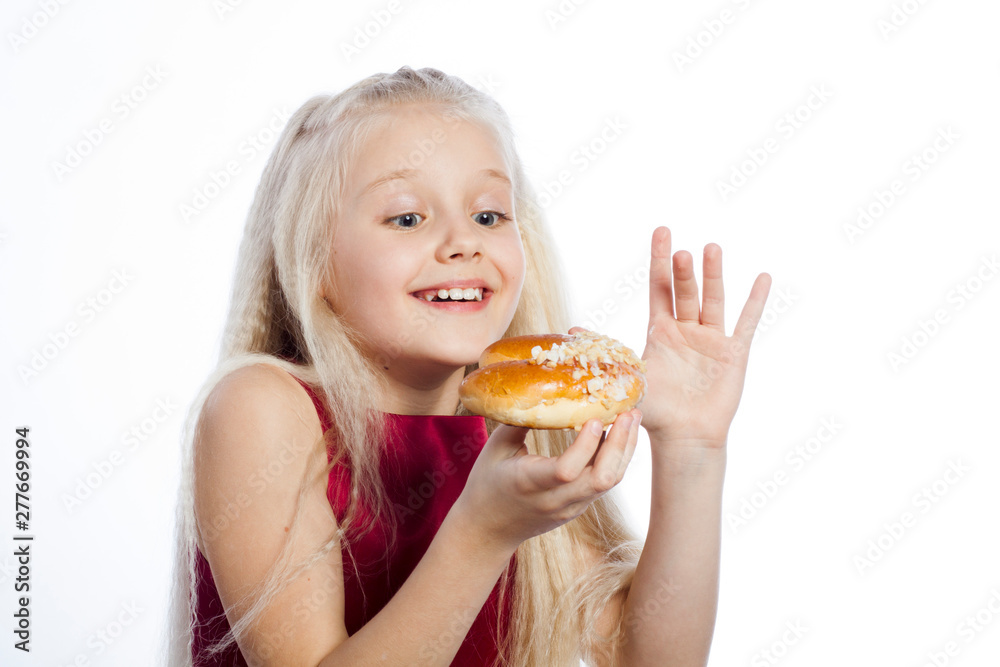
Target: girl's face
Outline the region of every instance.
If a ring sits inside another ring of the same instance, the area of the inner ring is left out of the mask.
[[[456,368],[476,362],[485,347],[502,336],[512,320],[524,280],[525,256],[514,215],[511,177],[493,136],[472,122],[442,112],[440,107],[412,104],[396,109],[369,135],[349,173],[335,228],[331,270],[336,284],[323,291],[332,308],[366,337],[383,367],[424,377],[434,367]]]

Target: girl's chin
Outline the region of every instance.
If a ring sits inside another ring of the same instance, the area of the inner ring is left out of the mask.
[[[494,334],[494,327],[469,327],[459,332],[450,327],[440,330],[428,326],[419,332],[413,332],[395,339],[378,341],[376,357],[383,368],[388,365],[403,365],[421,369],[425,372],[437,373],[476,364],[484,349],[501,337],[502,333]]]
[[[446,374],[473,364],[478,363],[481,351],[464,354],[429,354],[399,355],[391,356],[383,354],[377,356],[376,361],[380,367],[387,370],[390,368],[401,369],[405,367],[410,368],[421,373]]]
[[[428,340],[428,344],[413,350],[414,359],[423,359],[430,363],[437,363],[456,367],[469,365],[477,363],[482,353],[496,339],[485,333],[469,331],[447,338],[433,338]]]
[[[445,358],[441,358],[429,359],[428,362],[440,366],[445,370],[462,368],[477,363],[479,358],[479,354],[468,356],[449,356]]]

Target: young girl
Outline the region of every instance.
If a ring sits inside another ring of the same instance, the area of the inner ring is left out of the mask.
[[[491,97],[437,70],[405,68],[366,79],[333,97],[314,97],[292,116],[263,174],[245,229],[219,366],[205,384],[187,419],[169,665],[341,666],[372,665],[596,665],[704,665],[715,626],[722,490],[727,433],[742,391],[750,343],[769,290],[769,275],[758,275],[732,337],[725,336],[720,247],[705,246],[702,308],[689,252],[671,253],[669,229],[653,231],[646,363],[648,390],[640,408],[620,415],[605,436],[597,419],[575,431],[535,431],[490,423],[460,407],[457,388],[487,345],[505,336],[567,331],[566,304],[540,211],[515,152],[508,118]],[[640,421],[649,434],[653,467],[651,519],[644,545],[631,531],[607,492],[620,481],[635,449]]]

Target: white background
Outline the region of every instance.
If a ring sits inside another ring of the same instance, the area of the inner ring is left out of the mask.
[[[1000,656],[1000,569],[997,401],[1000,280],[990,265],[1000,249],[996,200],[1000,58],[996,32],[1000,6],[992,2],[725,0],[697,3],[563,2],[478,3],[402,0],[384,28],[371,21],[388,3],[210,2],[141,3],[106,0],[65,4],[6,1],[0,20],[3,132],[0,203],[3,333],[2,540],[0,547],[0,663],[7,665],[150,665],[166,619],[181,422],[187,405],[215,362],[237,248],[254,187],[274,139],[267,124],[319,92],[335,92],[365,76],[405,65],[437,67],[491,91],[511,115],[528,173],[542,193],[566,170],[571,183],[549,201],[547,212],[565,264],[579,324],[590,324],[642,351],[647,317],[647,287],[629,288],[627,279],[645,278],[652,229],[665,223],[699,266],[705,242],[723,246],[730,332],[757,273],[773,275],[769,308],[755,340],[743,400],[730,434],[720,601],[711,665],[927,665],[987,666]],[[31,426],[32,654],[12,650],[14,427]],[[635,528],[646,533],[650,487],[648,441],[643,440],[618,494]],[[213,195],[204,210],[186,220],[180,211],[197,193]],[[230,160],[241,169],[221,190],[207,187]],[[97,486],[71,509],[65,502],[89,477]],[[356,54],[343,53],[367,23],[372,36]],[[70,151],[87,152],[68,173],[58,174]],[[22,376],[35,354],[44,354],[36,375]],[[856,228],[859,206],[874,212],[871,222]],[[796,447],[812,447],[811,460],[794,463]],[[130,450],[124,439],[131,428],[144,434]],[[99,630],[117,634],[110,646],[97,639]]]

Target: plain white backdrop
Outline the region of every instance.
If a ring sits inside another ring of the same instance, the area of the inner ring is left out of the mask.
[[[724,0],[666,4],[627,1],[466,3],[430,0],[329,3],[207,0],[168,3],[8,1],[0,17],[0,93],[4,132],[0,179],[0,271],[3,324],[0,573],[0,663],[6,665],[151,665],[166,621],[181,424],[188,404],[215,363],[242,225],[263,165],[285,117],[315,93],[332,93],[374,72],[432,65],[492,92],[512,117],[522,158],[544,200],[574,302],[575,318],[642,351],[648,313],[647,272],[651,231],[662,223],[672,228],[675,248],[694,252],[700,284],[701,249],[710,241],[723,246],[729,333],[757,273],[774,277],[768,309],[754,342],[743,399],[730,433],[719,613],[710,665],[994,665],[1000,652],[1000,561],[997,411],[1000,234],[997,206],[1000,51],[996,37],[1000,6],[991,2]],[[14,650],[15,561],[15,427],[31,428],[31,654]],[[648,441],[644,437],[617,495],[640,535],[647,530],[650,483]]]

